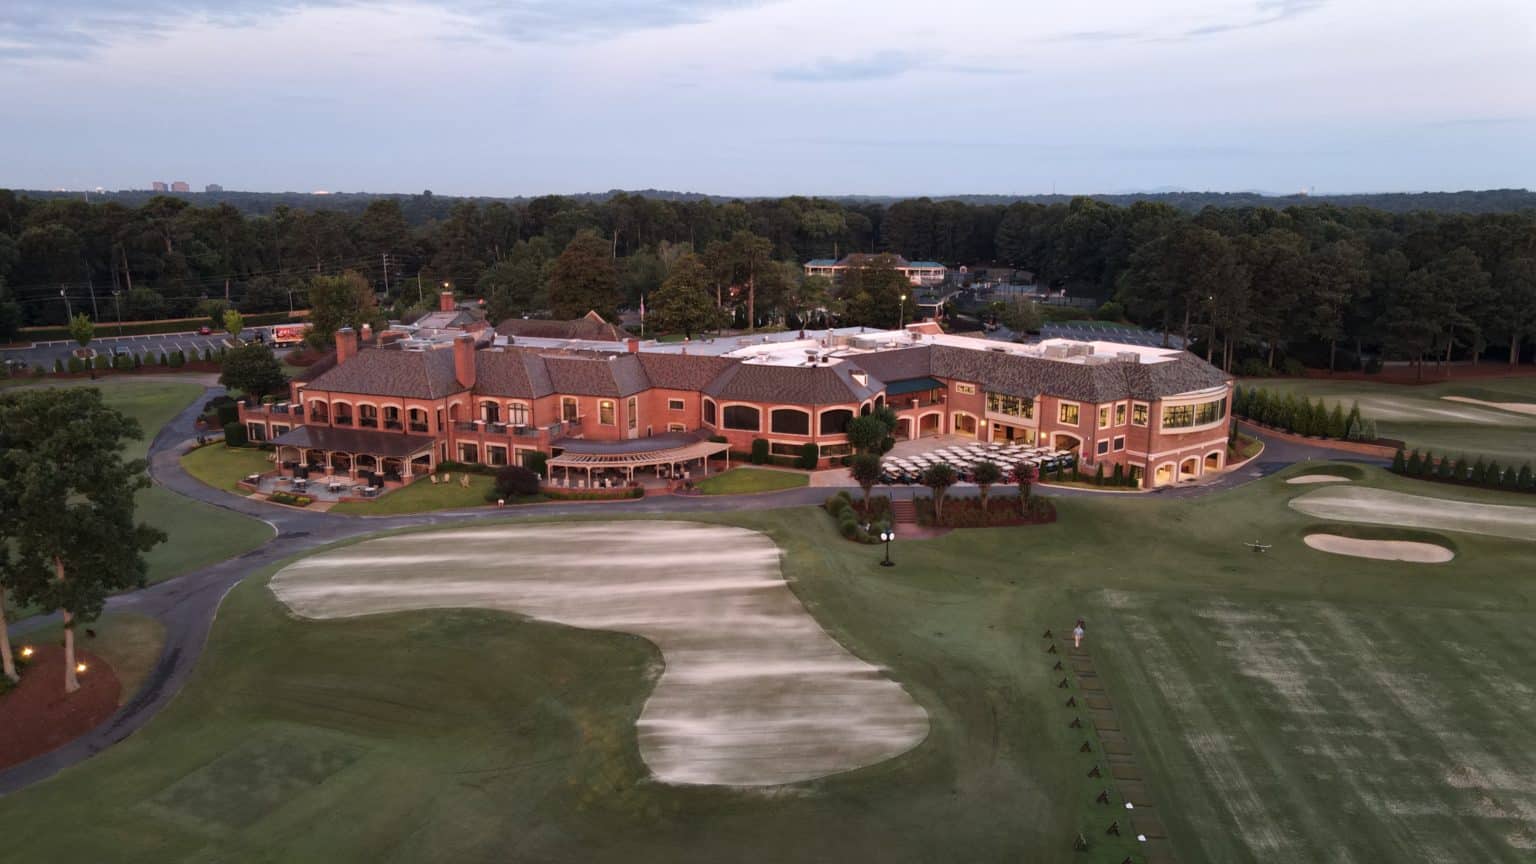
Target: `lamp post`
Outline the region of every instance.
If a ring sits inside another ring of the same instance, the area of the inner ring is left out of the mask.
[[[122,338],[122,328],[119,296],[120,298],[120,290],[114,288],[112,294],[114,302],[114,306],[117,323],[118,337]]]
[[[885,556],[879,565],[887,567],[894,566],[894,562],[890,559],[890,544],[896,535],[893,526],[880,531],[879,537],[885,544]]]
[[[899,322],[898,329],[904,329],[904,307],[907,296],[906,294],[901,294],[899,302]]]
[[[67,293],[67,289],[61,287],[59,294],[66,304],[66,326],[73,317],[72,308]]]

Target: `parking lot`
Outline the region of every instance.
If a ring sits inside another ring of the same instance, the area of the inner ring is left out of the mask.
[[[191,360],[194,355],[200,358],[205,350],[216,351],[233,343],[228,334],[221,332],[202,335],[195,331],[180,333],[124,336],[100,335],[93,339],[89,346],[99,354],[112,354],[118,351],[126,351],[138,355],[168,353],[180,350]],[[72,339],[34,343],[31,347],[5,350],[3,356],[5,360],[21,360],[33,367],[52,369],[56,359],[67,359],[76,344]],[[243,341],[254,341],[259,334],[262,339],[270,340],[272,326],[246,328],[240,335]],[[98,326],[98,333],[112,330],[109,326]]]

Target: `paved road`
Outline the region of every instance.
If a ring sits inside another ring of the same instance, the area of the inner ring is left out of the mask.
[[[589,504],[549,504],[514,510],[476,509],[390,517],[356,517],[287,509],[210,488],[183,472],[178,461],[184,443],[196,436],[193,423],[202,404],[224,390],[210,386],[203,396],[160,431],[150,448],[150,473],[158,484],[194,499],[259,518],[274,526],[274,540],[245,554],[141,590],[111,598],[107,611],[126,611],[155,617],[166,627],[163,654],[140,692],[102,725],[61,748],[0,772],[0,796],[15,792],[86,759],[135,732],[161,711],[184,685],[205,646],[217,608],[227,592],[246,576],[291,557],[343,539],[384,531],[465,521],[546,518],[579,514],[675,514],[772,509],[821,503],[831,492],[825,487],[805,487],[777,492],[724,498],[659,496],[601,505],[601,510]],[[1195,497],[1246,483],[1308,458],[1339,459],[1339,453],[1273,440],[1259,460],[1209,483],[1193,484],[1146,496],[1150,499]],[[13,630],[19,634],[45,625],[53,618],[41,616],[17,623]],[[1064,497],[1100,494],[1089,490],[1051,489],[1045,494]],[[911,497],[919,489],[895,486],[890,492],[897,498]],[[1013,491],[999,488],[997,495]]]
[[[113,325],[98,323],[97,336],[89,346],[100,354],[110,354],[119,350],[139,355],[150,353],[154,355],[182,350],[190,357],[194,354],[201,356],[205,350],[216,351],[227,344],[228,335],[219,331],[209,335],[200,335],[194,331],[170,334],[136,335],[116,337]],[[32,347],[11,349],[0,352],[5,360],[22,360],[34,367],[39,366],[51,370],[56,359],[67,359],[76,343],[70,340],[33,343]],[[270,339],[271,326],[263,326],[242,330],[241,338],[247,341],[254,340],[259,333],[265,339]]]

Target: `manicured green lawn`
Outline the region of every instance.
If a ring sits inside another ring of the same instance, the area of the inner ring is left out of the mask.
[[[496,860],[579,861],[1120,862],[1137,844],[1103,834],[1125,811],[1091,803],[1108,782],[1085,779],[1098,753],[1082,753],[1040,633],[1086,616],[1092,649],[1181,862],[1527,861],[1536,800],[1536,695],[1529,674],[1536,660],[1536,542],[1446,533],[1458,556],[1448,564],[1412,565],[1317,553],[1301,540],[1324,523],[1286,505],[1316,487],[1286,485],[1282,475],[1200,499],[1117,496],[1059,499],[1055,525],[956,531],[935,540],[897,540],[892,569],[878,566],[882,551],[838,539],[831,519],[815,508],[696,517],[765,531],[780,546],[789,583],[818,621],[857,655],[888,670],[930,714],[930,737],[902,757],[777,792],[663,785],[647,779],[632,729],[660,660],[646,641],[470,609],[405,613],[316,622],[290,616],[256,577],[231,592],[188,688],[147,729],[40,787],[0,800],[0,834],[17,860]],[[1359,483],[1451,499],[1484,500],[1493,493],[1438,487],[1348,465]],[[1328,463],[1307,463],[1284,473],[1330,473]],[[1093,844],[1086,854],[1071,851],[1080,830]]]
[[[460,474],[455,472],[451,483],[434,485],[425,478],[371,501],[345,502],[336,505],[330,512],[351,515],[395,515],[488,505],[487,496],[493,488],[493,477],[471,474],[468,488],[461,487],[459,479]]]
[[[1531,462],[1536,448],[1536,416],[1446,399],[1447,395],[1491,402],[1516,402],[1536,405],[1536,377],[1512,377],[1419,385],[1381,384],[1372,382],[1307,379],[1247,379],[1239,383],[1280,393],[1293,392],[1314,399],[1321,397],[1331,406],[1337,400],[1345,409],[1358,400],[1363,415],[1376,419],[1379,435],[1406,441],[1410,447],[1431,448],[1435,453],[1464,454],[1471,460],[1480,455],[1496,459],[1502,464]]]
[[[251,473],[260,473],[271,469],[273,465],[268,461],[269,453],[258,449],[225,447],[221,443],[195,449],[181,458],[182,467],[190,474],[205,483],[218,489],[245,494],[249,494],[237,484]]]
[[[806,474],[750,468],[734,468],[724,473],[711,476],[700,481],[697,486],[704,494],[719,495],[776,491],[805,486],[809,482]]]

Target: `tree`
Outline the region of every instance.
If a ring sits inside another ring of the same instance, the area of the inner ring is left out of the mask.
[[[845,323],[882,328],[894,328],[899,325],[908,301],[900,299],[911,292],[911,283],[896,267],[892,256],[879,256],[864,265],[845,271],[839,297],[844,307]]]
[[[227,388],[241,391],[257,398],[282,391],[286,386],[287,380],[279,362],[266,344],[254,342],[231,349],[223,359],[220,383]]]
[[[1384,321],[1384,344],[1391,350],[1415,362],[1418,377],[1422,381],[1424,356],[1436,347],[1445,333],[1454,308],[1447,298],[1442,295],[1440,283],[1426,270],[1416,270],[1408,275],[1397,298],[1390,306]]]
[[[13,562],[12,539],[13,532],[6,517],[15,514],[15,504],[7,499],[14,490],[11,483],[0,483],[0,673],[13,682],[19,680],[8,634],[8,624],[6,616],[7,594],[14,590],[18,574]]]
[[[1508,363],[1511,368],[1518,364],[1522,340],[1536,329],[1536,257],[1527,256],[1506,260],[1499,269],[1494,280],[1497,311],[1489,332],[1508,346]],[[3,325],[0,325],[0,336],[3,336]]]
[[[542,237],[536,237],[531,240],[517,242],[505,257],[484,272],[477,286],[480,293],[487,301],[487,317],[494,324],[509,318],[546,310],[549,306],[549,282],[555,257],[549,239]]]
[[[308,321],[311,325],[309,339],[315,344],[323,345],[332,341],[337,330],[347,326],[359,330],[362,325],[378,323],[380,318],[373,289],[366,278],[354,271],[348,271],[338,276],[316,276],[310,280],[308,295],[311,311]]]
[[[80,313],[70,319],[68,327],[71,336],[82,349],[87,347],[94,337],[95,325],[87,315]]]
[[[1043,316],[1036,302],[1021,297],[1009,300],[997,301],[991,304],[991,308],[1001,324],[1015,334],[1038,333],[1043,325]]]
[[[138,422],[103,404],[100,391],[91,387],[14,393],[0,398],[0,473],[14,550],[17,602],[62,610],[65,639],[65,691],[77,691],[74,628],[99,616],[110,592],[144,585],[147,566],[143,554],[167,537],[163,532],[133,520],[135,492],[150,485],[144,460],[123,461],[124,442],[142,437]]]
[[[3,279],[0,279],[0,343],[6,343],[14,341],[22,325],[22,314],[21,307],[8,293]]]
[[[219,300],[204,300],[199,305],[200,311],[207,319],[211,328],[222,329],[224,325],[224,313],[231,307],[220,298]]]
[[[861,453],[878,453],[883,451],[883,445],[890,432],[882,419],[874,415],[863,415],[855,418],[849,422],[846,433],[850,444]]]
[[[980,461],[973,464],[971,468],[974,482],[978,485],[982,509],[987,510],[988,497],[991,486],[1003,479],[1002,469],[995,463],[988,461]]]
[[[869,500],[872,489],[880,480],[883,472],[882,459],[875,453],[859,453],[854,456],[850,463],[850,470],[853,477],[863,491],[866,515],[868,511]]]
[[[683,255],[675,262],[659,290],[651,298],[650,318],[658,332],[681,332],[689,338],[700,332],[720,326],[721,314],[708,292],[709,274],[701,259],[691,252]]]
[[[241,334],[245,328],[243,314],[233,309],[226,309],[223,314],[222,329],[233,339],[238,342]]]
[[[526,467],[513,465],[509,465],[498,469],[495,477],[494,490],[497,496],[504,499],[526,497],[538,494],[540,487],[540,479],[538,474]]]
[[[554,317],[562,319],[576,319],[592,310],[610,319],[616,318],[620,299],[618,276],[613,260],[609,243],[592,231],[582,231],[574,237],[554,262],[549,282],[550,301]]]
[[[947,463],[940,462],[929,467],[922,474],[922,484],[934,491],[935,522],[942,522],[942,505],[946,495],[947,489],[955,483],[957,478],[955,469]]]

